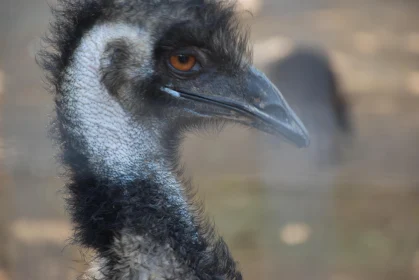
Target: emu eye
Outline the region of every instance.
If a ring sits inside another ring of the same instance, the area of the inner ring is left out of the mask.
[[[184,72],[187,72],[194,69],[193,68],[197,65],[197,61],[195,56],[189,55],[179,54],[181,55],[172,55],[170,58],[170,62],[171,66],[175,68],[176,70]]]

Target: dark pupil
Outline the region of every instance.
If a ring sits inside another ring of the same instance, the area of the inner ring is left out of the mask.
[[[179,63],[183,64],[187,64],[189,61],[190,57],[186,55],[178,55],[178,59]]]

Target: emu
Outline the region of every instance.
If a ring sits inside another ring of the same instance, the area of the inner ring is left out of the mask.
[[[212,225],[203,218],[201,208],[194,201],[190,185],[182,177],[178,148],[185,132],[207,126],[233,122],[281,136],[301,147],[308,146],[309,137],[305,127],[287,104],[276,87],[260,72],[252,66],[247,32],[240,26],[235,4],[226,1],[206,0],[60,0],[53,12],[55,16],[47,41],[49,45],[41,53],[41,65],[45,69],[55,97],[56,120],[53,127],[61,149],[62,161],[67,171],[68,207],[75,225],[75,240],[82,246],[93,249],[97,254],[95,266],[85,275],[86,279],[236,279],[243,278],[224,241],[216,234]]]

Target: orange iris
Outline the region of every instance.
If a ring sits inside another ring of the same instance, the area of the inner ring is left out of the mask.
[[[172,55],[170,58],[170,62],[172,66],[176,69],[180,71],[184,71],[185,72],[189,71],[194,67],[196,63],[196,59],[194,56],[188,55]]]

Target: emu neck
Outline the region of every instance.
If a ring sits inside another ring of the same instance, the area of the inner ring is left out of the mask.
[[[100,250],[108,249],[112,240],[118,232],[129,230],[133,234],[150,234],[158,239],[171,234],[173,223],[178,223],[185,227],[183,238],[194,238],[195,231],[180,184],[164,158],[160,144],[161,131],[164,125],[143,117],[141,122],[134,120],[115,97],[108,93],[101,82],[100,71],[101,55],[109,41],[121,38],[134,41],[148,40],[147,34],[129,26],[116,24],[95,27],[84,37],[74,55],[73,60],[65,76],[62,88],[62,94],[57,100],[57,113],[64,140],[67,144],[65,153],[67,163],[73,168],[74,182],[70,187],[73,194],[71,202],[75,212],[75,219],[79,227],[79,236],[84,244]],[[73,158],[77,153],[77,159]]]
[[[98,279],[162,279],[242,279],[224,242],[212,235],[212,227],[201,223],[191,212],[179,180],[170,167],[173,162],[168,162],[164,154],[166,151],[162,145],[167,126],[145,116],[134,120],[128,111],[124,109],[116,97],[111,95],[102,84],[100,71],[101,55],[109,41],[122,38],[144,45],[143,53],[144,63],[149,63],[151,53],[144,41],[150,40],[146,33],[122,24],[109,24],[95,27],[82,39],[64,76],[60,93],[56,100],[56,107],[59,131],[62,139],[64,162],[70,167],[71,173],[68,201],[73,220],[76,226],[76,240],[83,245],[97,250],[101,261],[101,271],[107,275],[94,276]]]

